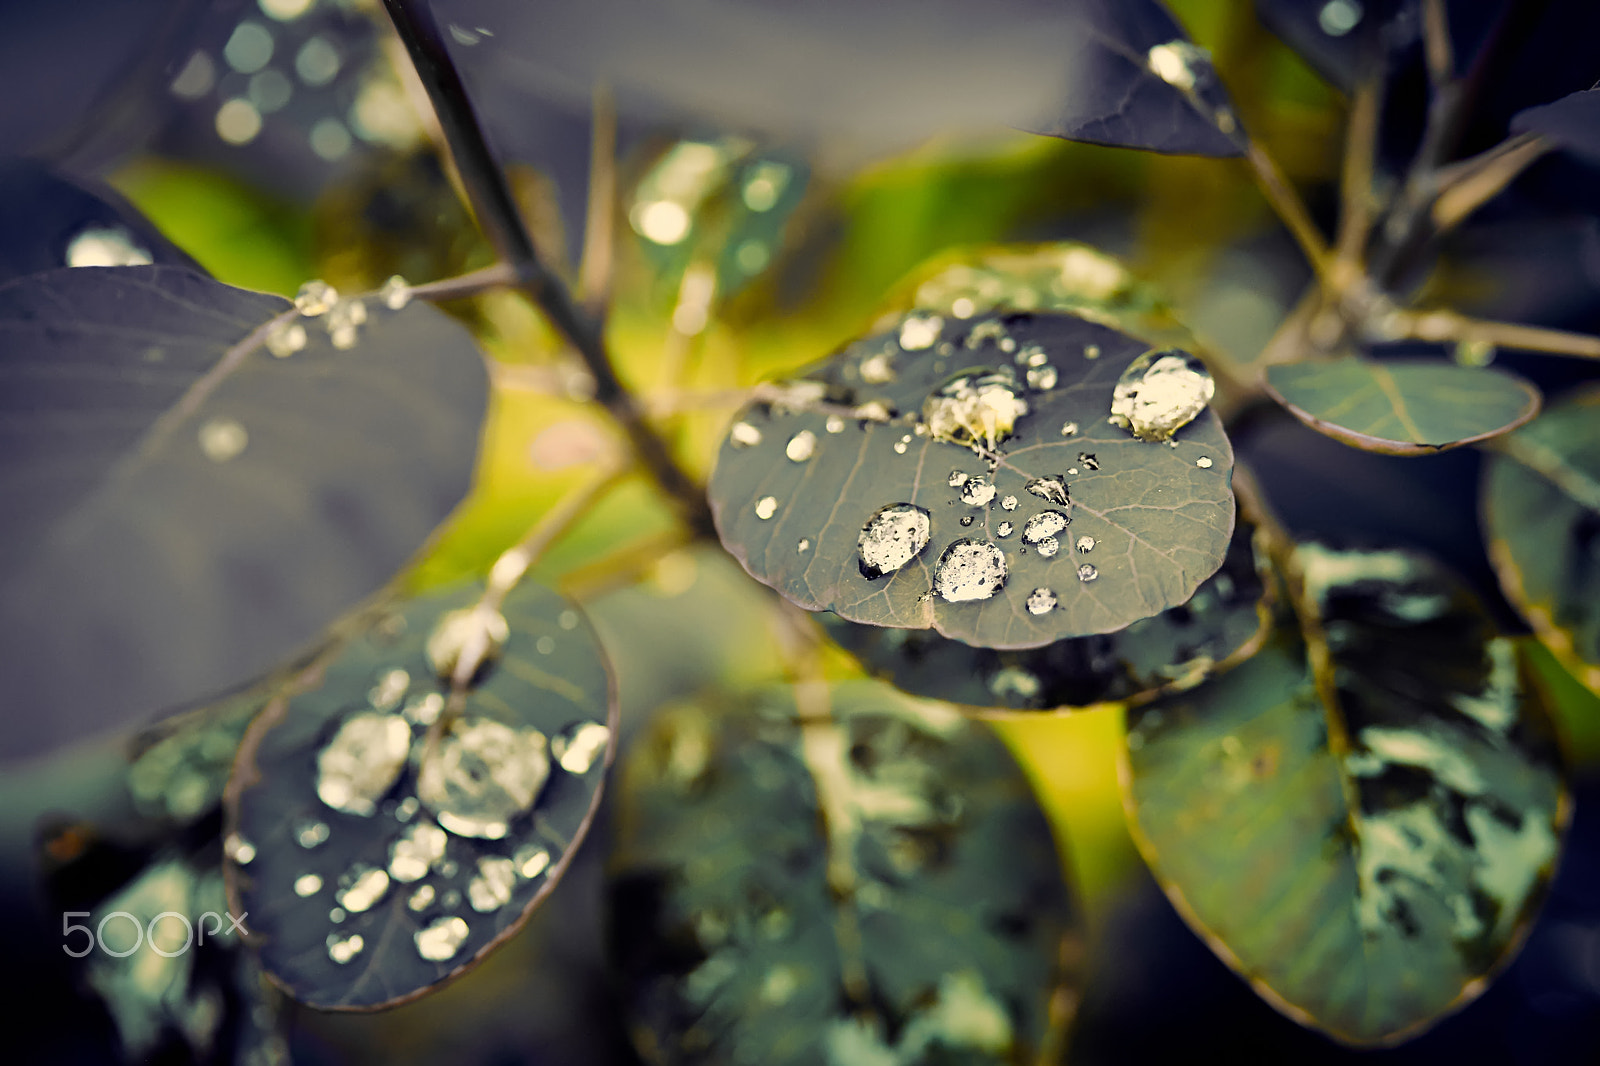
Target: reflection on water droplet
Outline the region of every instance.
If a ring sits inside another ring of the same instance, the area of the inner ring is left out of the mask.
[[[418,773],[417,790],[420,799],[433,812],[440,825],[458,835],[490,839],[505,837],[510,820],[530,809],[549,775],[548,745],[544,734],[534,729],[515,729],[487,718],[461,718],[453,731],[440,741],[432,758],[425,759]]]
[[[441,962],[454,957],[469,934],[470,930],[465,920],[457,916],[440,917],[423,929],[414,933],[414,942],[419,955],[425,960]]]
[[[1030,614],[1037,615],[1047,614],[1056,608],[1058,601],[1054,591],[1044,587],[1039,587],[1032,590],[1026,601],[1026,608]]]
[[[326,282],[315,279],[301,285],[294,299],[295,308],[303,315],[309,317],[316,317],[327,313],[335,306],[339,298],[337,290]]]
[[[388,278],[379,291],[379,296],[387,308],[393,311],[403,310],[408,304],[412,295],[410,286],[403,276],[396,274]]]
[[[830,416],[826,419],[825,426],[826,433],[837,434],[843,431],[846,424],[844,419],[838,416]]]
[[[1060,434],[1063,437],[1069,437],[1075,435],[1079,432],[1079,426],[1077,422],[1073,421],[1069,421],[1063,424]]]
[[[790,460],[796,462],[803,462],[811,458],[815,451],[817,440],[815,433],[810,430],[802,430],[789,440],[786,446],[785,453]]]
[[[1064,507],[1070,507],[1068,487],[1062,477],[1037,477],[1029,480],[1024,487],[1030,493],[1048,502]]]
[[[153,262],[150,252],[136,243],[129,231],[120,227],[89,227],[79,232],[68,245],[65,255],[65,265],[69,267],[110,267],[148,265]]]
[[[885,352],[881,352],[862,361],[859,368],[859,372],[863,381],[872,384],[882,384],[894,381],[896,376],[890,355]]]
[[[314,849],[327,841],[330,834],[330,828],[326,823],[315,820],[302,820],[297,826],[294,832],[296,842],[304,849]]]
[[[1202,469],[1210,469],[1213,465],[1213,460],[1207,456],[1201,456],[1196,459],[1196,466]]]
[[[509,625],[498,611],[480,605],[451,611],[440,618],[426,641],[425,652],[429,663],[441,679],[451,679],[465,658],[475,673],[482,664],[498,655],[509,636]]]
[[[1204,364],[1190,354],[1177,350],[1150,350],[1138,357],[1121,376],[1114,389],[1109,421],[1144,441],[1165,441],[1205,410],[1214,393],[1215,384]]]
[[[999,524],[996,532],[999,537],[1008,537],[1013,532],[1014,528],[1013,523],[1006,521]]]
[[[511,859],[502,857],[484,857],[479,859],[476,873],[469,883],[467,889],[468,900],[473,909],[481,913],[488,913],[510,902],[517,869]]]
[[[610,730],[606,725],[595,722],[584,722],[570,725],[551,740],[551,752],[561,767],[569,773],[586,774],[604,754],[610,739]]]
[[[321,877],[315,873],[307,873],[298,877],[293,884],[295,894],[303,898],[313,895],[321,889],[323,882]]]
[[[1095,567],[1091,564],[1084,563],[1077,568],[1077,575],[1080,581],[1085,583],[1095,580],[1098,575]]]
[[[1347,34],[1360,23],[1364,12],[1361,4],[1355,0],[1328,0],[1319,11],[1318,23],[1323,32],[1332,37],[1341,37]]]
[[[1076,548],[1079,553],[1087,553],[1093,550],[1096,545],[1096,539],[1090,536],[1080,536],[1076,542]]]
[[[1005,555],[998,547],[989,542],[962,538],[955,541],[945,550],[936,568],[934,587],[936,593],[948,602],[963,602],[989,599],[1004,586],[1007,573]]]
[[[1013,511],[1017,508],[1019,501],[1015,495],[1007,495],[1001,501],[1001,508],[1007,511]]]
[[[345,721],[333,738],[317,755],[317,793],[324,803],[337,810],[362,816],[372,815],[380,798],[395,783],[410,750],[411,728],[399,715],[366,712],[355,715]]]
[[[1056,387],[1059,377],[1057,369],[1053,366],[1046,365],[1028,369],[1026,375],[1027,385],[1035,391],[1046,391]]]
[[[215,128],[220,138],[230,145],[241,146],[250,142],[259,134],[262,127],[261,114],[251,102],[242,98],[231,98],[220,105],[215,117]]]
[[[770,520],[776,513],[778,502],[774,496],[764,496],[756,503],[755,512],[758,518],[762,520]]]
[[[426,909],[434,902],[436,891],[432,885],[424,884],[415,890],[407,901],[407,908],[414,912],[420,912]]]
[[[270,30],[261,24],[247,20],[239,23],[224,46],[223,54],[230,67],[242,74],[252,74],[266,66],[270,61],[274,48],[274,39]]]
[[[810,549],[811,545],[809,538],[801,538],[797,545],[797,551],[800,553],[805,553]]]
[[[271,354],[278,358],[286,358],[304,349],[308,340],[307,332],[301,323],[290,320],[281,320],[274,323],[266,335],[265,344]]]
[[[761,444],[763,436],[759,428],[747,422],[741,421],[735,423],[730,427],[729,436],[731,445],[736,448],[752,447]]]
[[[364,940],[360,934],[353,934],[346,937],[336,933],[330,933],[326,940],[327,952],[331,960],[341,965],[346,964],[353,960],[364,948]]]
[[[203,454],[213,462],[222,463],[233,459],[244,451],[248,443],[248,433],[238,421],[227,418],[213,418],[200,427],[198,435],[199,445]]]
[[[224,841],[224,850],[226,855],[230,860],[239,865],[248,865],[255,858],[256,848],[239,834],[235,832],[230,834]]]
[[[516,850],[512,860],[518,873],[522,878],[530,880],[543,874],[551,865],[551,856],[547,849],[537,844],[529,843],[523,845]]]
[[[926,350],[938,340],[944,324],[942,317],[938,315],[909,315],[902,321],[899,333],[899,344],[902,349],[909,352]]]
[[[858,562],[860,573],[870,581],[898,571],[924,550],[930,540],[931,528],[930,514],[924,509],[908,502],[883,506],[869,518],[858,537]]]
[[[391,845],[388,872],[395,881],[407,883],[419,880],[427,874],[428,870],[444,856],[448,839],[445,831],[431,822],[423,821],[412,826]]]
[[[358,864],[340,878],[341,889],[335,894],[338,902],[351,913],[360,913],[372,908],[386,893],[390,883],[388,874],[381,868]]]
[[[976,507],[986,506],[995,498],[997,491],[994,485],[990,483],[982,476],[976,476],[969,479],[964,486],[961,493],[961,500],[968,505]]]

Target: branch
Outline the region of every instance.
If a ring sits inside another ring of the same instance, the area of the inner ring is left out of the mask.
[[[1255,140],[1250,140],[1246,146],[1246,157],[1258,186],[1300,246],[1319,279],[1326,277],[1330,263],[1330,254],[1325,238],[1312,220],[1306,206],[1276,163]]]
[[[1385,339],[1412,339],[1430,342],[1478,342],[1503,347],[1600,359],[1600,337],[1541,327],[1471,318],[1449,310],[1413,311],[1397,310],[1386,315],[1380,323]]]

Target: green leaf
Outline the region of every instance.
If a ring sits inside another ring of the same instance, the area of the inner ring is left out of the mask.
[[[610,905],[613,933],[636,1045],[655,1062],[870,1063],[874,1064],[1043,1062],[1066,1019],[1052,1001],[1065,974],[1063,948],[1077,948],[1081,931],[1043,815],[1016,764],[991,731],[936,704],[913,702],[876,684],[856,682],[832,689],[832,717],[799,724],[789,690],[769,691],[747,706],[718,710],[692,705],[660,714],[630,756],[624,772]]]
[[[520,927],[565,871],[593,816],[612,751],[617,705],[600,645],[578,611],[554,593],[525,581],[503,603],[503,643],[467,692],[461,713],[436,736],[449,684],[441,680],[439,636],[459,632],[482,589],[472,586],[431,594],[387,614],[325,666],[320,684],[290,699],[277,701],[253,724],[241,749],[229,793],[229,892],[237,913],[248,912],[249,936],[270,976],[297,1000],[322,1009],[371,1009],[409,1000],[464,971]]]
[[[1533,385],[1502,371],[1431,361],[1373,361],[1355,358],[1273,365],[1266,372],[1267,391],[1305,425],[1356,448],[1400,456],[1426,455],[1499,436],[1531,420],[1539,410],[1541,396]]]
[[[1224,959],[1280,1010],[1351,1045],[1392,1044],[1408,1037],[1477,995],[1517,948],[1550,879],[1569,807],[1549,716],[1535,689],[1525,685],[1514,641],[1498,635],[1471,595],[1424,557],[1404,552],[1344,553],[1307,545],[1295,553],[1305,577],[1307,603],[1326,638],[1307,649],[1285,632],[1244,665],[1189,694],[1129,712],[1124,792],[1143,850],[1178,909]]]
[[[1204,582],[1189,601],[1113,633],[1065,640],[1036,649],[1005,651],[973,647],[929,632],[858,625],[825,613],[820,619],[830,636],[858,658],[869,671],[909,693],[977,707],[999,707],[1017,710],[1069,709],[1110,701],[1142,702],[1164,692],[1183,691],[1256,652],[1271,625],[1269,589],[1252,543],[1253,526],[1239,519],[1223,567]]]
[[[744,408],[720,451],[709,497],[723,543],[751,574],[804,608],[831,610],[849,621],[934,630],[976,646],[1019,649],[1116,629],[1187,601],[1222,562],[1233,526],[1232,449],[1216,416],[1206,408],[1166,445],[1140,441],[1108,422],[1114,386],[1147,346],[1103,326],[1068,315],[1015,313],[951,321],[935,315],[910,314],[897,330],[863,339],[805,372],[773,400]]]
[[[1600,693],[1600,389],[1591,389],[1564,399],[1531,424],[1500,441],[1500,453],[1489,459],[1484,486],[1484,520],[1489,553],[1507,596],[1527,618],[1541,641],[1590,689]]]

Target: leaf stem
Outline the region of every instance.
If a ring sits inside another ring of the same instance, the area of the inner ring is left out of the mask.
[[[1331,257],[1325,238],[1311,218],[1305,204],[1271,156],[1252,138],[1246,145],[1246,158],[1258,186],[1297,242],[1319,278],[1325,278],[1328,274]]]
[[[1473,318],[1447,309],[1419,311],[1395,311],[1386,316],[1382,324],[1386,335],[1430,342],[1480,342],[1504,347],[1600,359],[1600,337],[1541,327]]]

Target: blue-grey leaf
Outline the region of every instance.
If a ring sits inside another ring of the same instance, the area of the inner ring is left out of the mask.
[[[1519,111],[1511,120],[1512,133],[1537,133],[1549,138],[1563,149],[1593,166],[1600,166],[1600,90],[1590,89],[1571,94],[1553,102]]]

